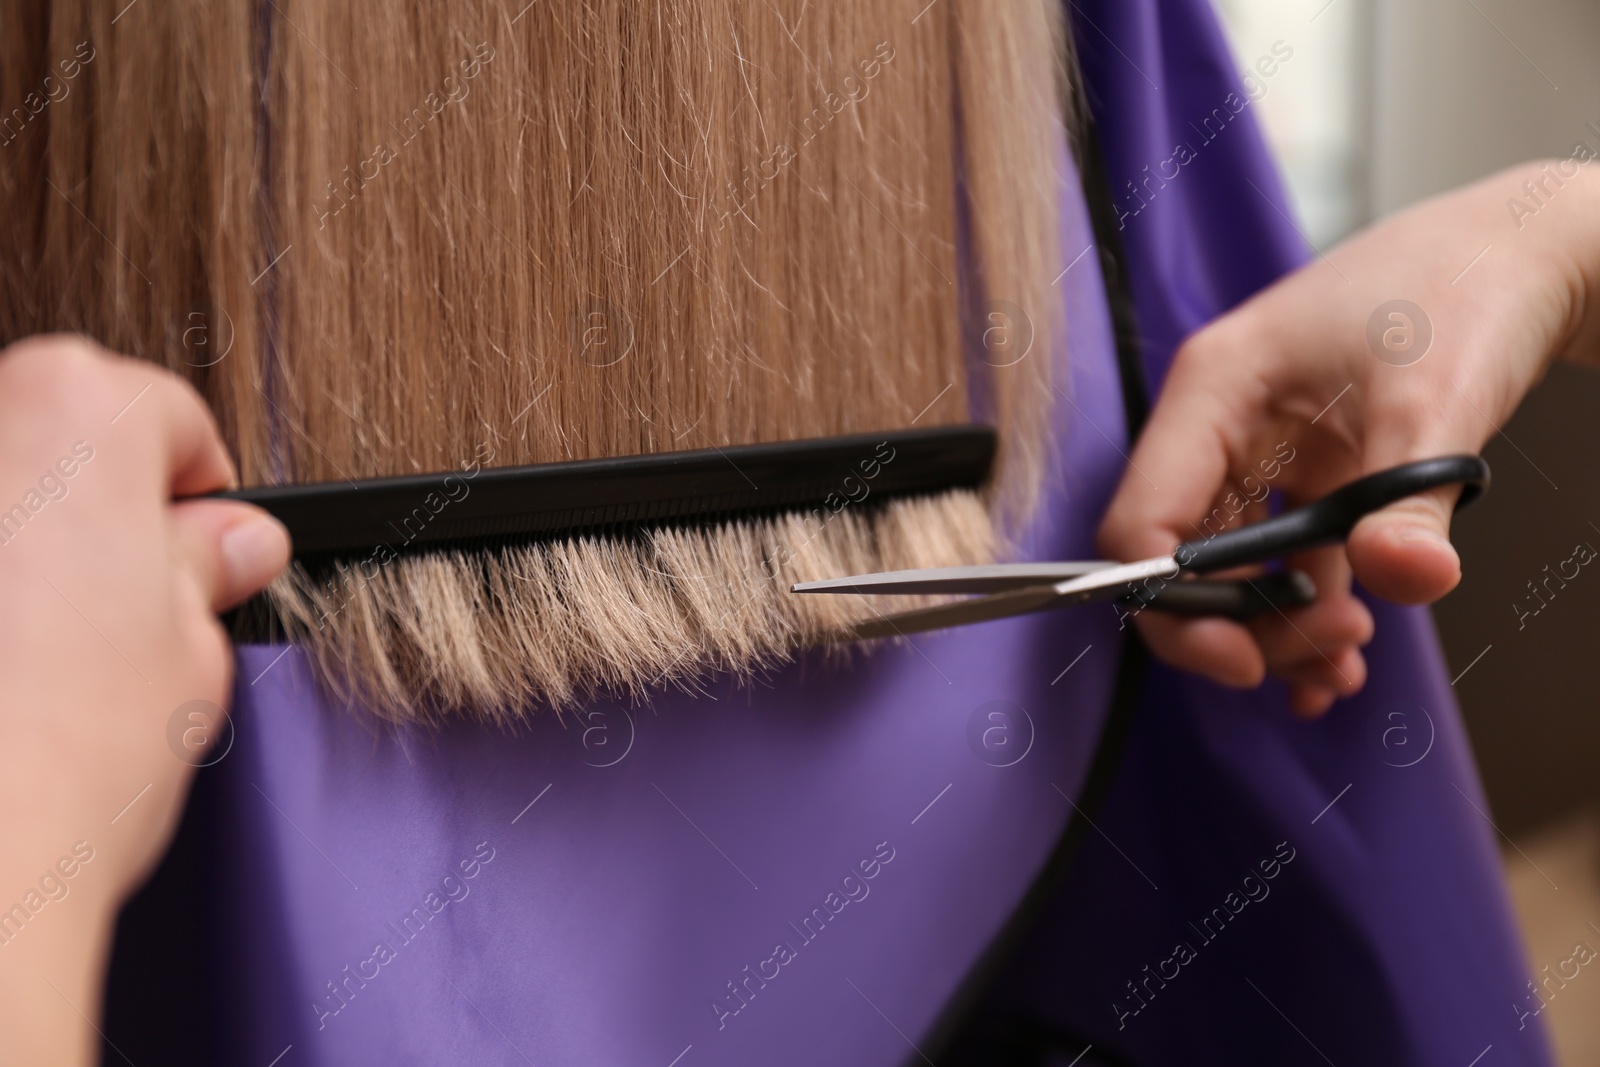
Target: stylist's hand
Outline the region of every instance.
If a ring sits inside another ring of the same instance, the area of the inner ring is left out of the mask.
[[[196,699],[223,706],[230,690],[231,653],[215,613],[255,593],[285,566],[290,548],[284,528],[254,507],[219,501],[174,503],[174,499],[229,487],[233,470],[207,409],[191,388],[165,371],[108,353],[77,337],[28,339],[0,353],[0,811],[7,812],[0,838],[0,1021],[6,1062],[90,1062],[97,1043],[87,1021],[98,1016],[99,984],[115,909],[153,866],[171,836],[192,768],[169,743],[169,723],[178,707]]]
[[[1519,228],[1506,203],[1513,196],[1528,202],[1522,182],[1542,179],[1541,165],[1529,165],[1416,207],[1369,229],[1192,336],[1182,347],[1102,528],[1101,547],[1112,558],[1131,560],[1170,552],[1177,543],[1262,518],[1262,505],[1240,506],[1270,487],[1297,504],[1318,497],[1361,475],[1410,460],[1480,450],[1558,354],[1592,356],[1600,346],[1600,235],[1600,178],[1587,167],[1564,184]],[[1143,611],[1136,621],[1157,655],[1232,687],[1253,687],[1269,672],[1290,681],[1292,708],[1313,717],[1362,687],[1367,671],[1359,649],[1373,636],[1372,615],[1351,593],[1352,575],[1378,597],[1409,604],[1430,603],[1459,582],[1460,561],[1448,538],[1455,487],[1404,500],[1363,520],[1344,547],[1324,548],[1289,561],[1312,576],[1320,593],[1315,604],[1241,625],[1224,619],[1182,620]],[[1368,342],[1369,319],[1392,300],[1410,300],[1431,320],[1432,341],[1424,356],[1405,320],[1382,318],[1377,355]]]

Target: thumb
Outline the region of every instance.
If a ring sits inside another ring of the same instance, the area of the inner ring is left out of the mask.
[[[1453,512],[1462,487],[1447,486],[1402,499],[1365,517],[1353,530],[1347,541],[1347,553],[1356,579],[1378,597],[1404,604],[1424,604],[1438,599],[1453,590],[1461,579],[1461,562],[1449,536]],[[1393,432],[1376,434],[1364,451],[1363,468],[1367,474],[1407,462],[1461,453],[1477,454],[1484,443],[1482,429],[1444,412],[1423,410],[1404,417],[1372,420],[1375,427],[1391,427]]]
[[[222,612],[240,603],[261,590],[286,568],[290,557],[290,537],[279,521],[257,507],[235,501],[215,500],[188,500],[172,505],[175,536],[181,560],[191,568],[213,611]]]
[[[1402,604],[1432,603],[1455,588],[1462,576],[1459,556],[1449,539],[1450,518],[1461,489],[1448,487],[1409,497],[1367,516],[1354,529],[1347,543],[1347,553],[1356,578],[1375,595]]]

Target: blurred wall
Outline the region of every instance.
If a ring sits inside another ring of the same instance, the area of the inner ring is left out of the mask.
[[[1544,606],[1531,596],[1530,581],[1544,590],[1550,570],[1572,572],[1576,564],[1563,565],[1580,542],[1600,549],[1600,373],[1560,365],[1485,451],[1496,476],[1492,493],[1458,519],[1456,539],[1464,559],[1464,584],[1434,609],[1454,675],[1473,664],[1456,685],[1499,825],[1517,837],[1600,798],[1600,566],[1582,567],[1574,580],[1549,582]],[[1368,197],[1377,215],[1534,156],[1567,155],[1591,121],[1600,126],[1600,4],[1593,0],[1377,0],[1371,17],[1371,138]]]
[[[1378,0],[1372,17],[1373,95],[1371,170],[1371,204],[1380,214],[1521,160],[1568,153],[1588,122],[1600,118],[1600,6],[1593,0]]]
[[[1434,609],[1454,677],[1465,669],[1456,686],[1499,828],[1512,837],[1522,836],[1581,807],[1600,805],[1600,598],[1600,558],[1581,566],[1574,557],[1577,546],[1600,549],[1600,372],[1559,366],[1485,451],[1494,473],[1493,492],[1458,518],[1453,536],[1463,556],[1463,584]]]

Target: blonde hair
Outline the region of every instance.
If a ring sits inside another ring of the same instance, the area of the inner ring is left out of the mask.
[[[333,689],[392,719],[463,713],[507,722],[537,704],[757,668],[873,608],[786,594],[788,582],[868,569],[976,561],[996,552],[996,526],[1025,517],[1041,481],[1059,314],[1055,298],[1063,39],[1055,0],[674,0],[350,5],[301,0],[176,0],[121,10],[81,0],[0,14],[0,107],[22,99],[48,76],[64,87],[0,149],[0,191],[21,223],[0,234],[0,340],[68,328],[185,373],[211,401],[247,484],[341,480],[448,469],[473,461],[515,465],[991,420],[1002,435],[998,472],[990,489],[848,508],[819,525],[794,516],[402,557],[370,574],[350,565],[286,576],[270,593],[286,634],[312,651]],[[95,53],[68,80],[58,64],[83,42]],[[984,347],[992,315],[1014,333]]]

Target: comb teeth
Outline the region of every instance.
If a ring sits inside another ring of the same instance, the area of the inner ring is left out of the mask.
[[[631,527],[696,524],[778,512],[825,508],[835,512],[853,504],[981,486],[988,478],[996,450],[996,431],[984,426],[957,426],[486,470],[471,462],[458,471],[371,480],[253,488],[217,494],[261,506],[289,528],[297,561],[316,563],[357,556],[574,536]]]
[[[995,555],[994,529],[983,501],[972,490],[955,490],[845,508],[824,520],[799,512],[722,523],[659,527],[628,537],[560,537],[469,552],[449,550],[412,554],[379,566],[336,561],[315,573],[298,564],[233,620],[236,640],[293,641],[312,658],[319,682],[336,699],[390,721],[443,723],[461,717],[510,727],[542,708],[564,709],[601,694],[635,701],[664,686],[693,690],[717,672],[747,679],[793,658],[799,650],[884,613],[926,606],[927,598],[799,597],[788,592],[790,584],[840,573],[983,563]]]

